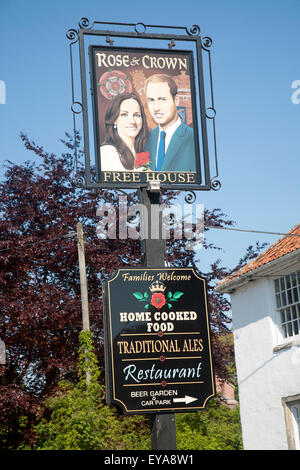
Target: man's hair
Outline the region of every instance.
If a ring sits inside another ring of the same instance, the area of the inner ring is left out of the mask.
[[[174,99],[177,94],[177,86],[174,80],[170,76],[163,74],[155,74],[151,76],[145,81],[145,92],[146,94],[146,90],[149,83],[167,83],[169,87],[171,95],[172,95],[173,99]]]

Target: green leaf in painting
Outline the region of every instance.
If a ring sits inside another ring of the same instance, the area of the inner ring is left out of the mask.
[[[178,299],[185,293],[178,291],[173,294],[173,299],[179,300]]]
[[[143,300],[143,294],[139,292],[135,292],[134,291],[133,296],[139,300]]]

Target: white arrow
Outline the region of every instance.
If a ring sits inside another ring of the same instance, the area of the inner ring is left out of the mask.
[[[192,402],[197,400],[197,398],[194,398],[186,395],[185,397],[181,398],[173,398],[173,402],[185,402],[185,404],[188,404]]]

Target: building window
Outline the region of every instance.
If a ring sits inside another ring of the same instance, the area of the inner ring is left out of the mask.
[[[300,271],[297,271],[274,280],[275,284],[276,306],[280,316],[280,321],[282,333],[284,338],[294,336],[300,334]]]
[[[298,396],[283,398],[282,401],[284,409],[286,428],[287,434],[288,448],[291,450],[300,450],[300,395],[296,395]]]
[[[300,405],[299,403],[291,406],[291,411],[293,424],[294,432],[295,446],[298,451],[300,448]]]

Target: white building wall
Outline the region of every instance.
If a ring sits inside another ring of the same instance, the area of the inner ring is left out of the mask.
[[[283,340],[279,337],[276,321],[276,314],[274,300],[273,280],[263,278],[249,283],[231,295],[234,336],[235,354],[237,368],[244,450],[288,450],[282,398],[300,393],[300,348],[296,346],[288,348],[276,352],[272,350]]]

